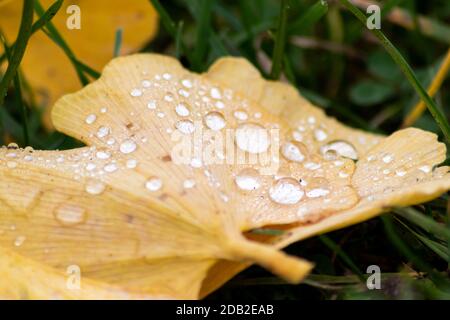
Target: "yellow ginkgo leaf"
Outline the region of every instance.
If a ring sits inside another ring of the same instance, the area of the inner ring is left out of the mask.
[[[66,274],[58,272],[51,268],[43,266],[36,262],[4,248],[0,248],[0,275],[2,278],[2,284],[0,287],[0,299],[54,299],[58,300],[63,299],[152,299],[173,299],[177,297],[161,295],[153,295],[136,293],[132,293],[115,286],[87,279],[81,279],[76,273],[72,273],[71,266],[69,266]],[[76,265],[73,271],[77,271]]]
[[[379,139],[344,127],[309,108],[300,117],[314,117],[315,121],[308,121],[308,132],[315,132],[317,128],[326,129],[327,138],[298,141],[292,135],[292,123],[274,115],[251,88],[265,82],[247,67],[240,70],[250,73],[245,84],[246,92],[220,79],[241,77],[235,68],[223,69],[221,75],[216,67],[204,75],[191,74],[172,58],[151,54],[141,54],[114,59],[104,70],[100,79],[74,94],[64,96],[53,106],[52,117],[56,128],[86,143],[88,147],[66,151],[37,151],[11,146],[0,151],[0,245],[57,272],[64,272],[68,266],[76,265],[89,281],[113,286],[129,293],[182,298],[197,298],[215,289],[236,273],[252,263],[257,263],[292,282],[298,282],[311,270],[311,264],[278,252],[279,248],[306,237],[368,219],[389,206],[413,204],[436,197],[450,187],[450,178],[446,167],[430,170],[444,160],[445,148],[434,135],[417,129],[404,130],[377,141],[366,153],[354,146],[359,160],[355,163],[350,155],[341,152],[343,147],[323,149],[335,136],[352,146],[350,135],[374,140]],[[243,237],[242,232],[265,226],[286,230],[280,237]],[[268,84],[274,105],[283,106],[285,93],[291,89],[272,82]],[[230,60],[220,60],[215,66],[230,64]],[[414,188],[409,188],[412,180],[416,181]]]
[[[288,123],[291,129],[292,138],[311,146],[315,146],[319,150],[325,151],[330,149],[335,150],[342,155],[356,160],[358,156],[365,153],[371,148],[382,140],[382,136],[347,127],[334,119],[326,116],[324,112],[299,95],[298,91],[290,85],[277,81],[269,81],[262,78],[258,70],[245,59],[232,57],[219,59],[210,69],[207,74],[208,78],[218,82],[252,100],[273,114],[278,115]]]
[[[158,21],[156,12],[148,0],[134,0],[130,2],[118,0],[99,0],[95,1],[80,0],[76,1],[64,1],[63,5],[52,21],[77,58],[95,70],[100,70],[113,56],[116,29],[122,28],[123,34],[121,53],[126,54],[136,51],[154,37],[157,31]],[[38,99],[39,105],[44,106],[51,106],[60,97],[64,94],[76,91],[81,85],[74,67],[62,49],[56,44],[42,31],[39,31],[30,38],[21,66],[24,73]],[[17,0],[0,2],[0,28],[10,43],[15,41],[19,27],[23,1]],[[52,0],[41,0],[41,4],[47,9],[54,1]],[[51,126],[48,116],[45,123]],[[3,48],[0,48],[1,55]]]
[[[294,242],[319,234],[345,227],[371,218],[396,206],[407,206],[429,201],[450,189],[450,176],[448,167],[434,168],[445,160],[445,145],[437,143],[435,135],[415,129],[402,130],[389,137],[387,142],[384,137],[348,127],[325,115],[323,111],[316,107],[299,95],[295,88],[283,83],[263,79],[257,69],[244,59],[234,57],[221,59],[212,66],[207,76],[225,85],[255,101],[272,113],[278,115],[288,122],[295,138],[322,151],[333,149],[342,155],[356,160],[362,159],[355,164],[357,168],[351,183],[361,198],[355,207],[332,215],[314,224],[297,223],[283,226],[280,230],[287,230],[283,236],[259,237],[259,241],[269,242],[277,247],[282,248]],[[250,264],[222,261],[212,267],[202,287],[201,297],[212,292]],[[384,161],[375,165],[376,151],[385,156]],[[244,87],[242,83],[252,83]]]

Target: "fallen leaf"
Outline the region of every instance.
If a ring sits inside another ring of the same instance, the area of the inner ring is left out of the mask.
[[[52,21],[72,51],[79,60],[95,70],[100,71],[108,61],[113,58],[115,38],[115,33],[118,28],[123,28],[122,54],[128,54],[138,50],[156,35],[158,24],[158,19],[155,11],[148,0],[135,0],[131,2],[103,0],[93,1],[79,0],[77,1],[65,1]],[[41,29],[30,38],[21,66],[27,80],[31,86],[40,106],[52,106],[56,100],[64,94],[76,91],[82,87],[75,70],[70,60],[60,47],[51,40]],[[0,2],[0,28],[9,43],[14,43],[19,27],[23,1],[11,0]],[[69,29],[66,24],[69,18],[73,15],[75,11],[67,11],[72,4],[78,6],[80,10],[80,29]],[[42,0],[41,4],[47,9],[55,0]],[[52,128],[48,109],[45,119],[48,128]],[[3,51],[3,46],[0,50],[0,56]],[[37,18],[35,14],[35,22]]]
[[[386,138],[345,127],[306,102],[288,85],[266,81],[242,60],[227,58],[220,60],[204,75],[191,74],[172,58],[151,54],[140,54],[114,59],[104,70],[101,78],[76,93],[64,96],[53,106],[52,117],[56,128],[86,143],[87,147],[65,151],[42,151],[18,149],[13,145],[0,151],[0,244],[45,268],[62,273],[70,265],[79,266],[83,278],[130,293],[160,297],[197,298],[206,295],[251,263],[257,263],[292,282],[299,282],[313,267],[306,261],[288,256],[277,250],[291,243],[316,234],[343,227],[371,218],[390,206],[415,204],[432,199],[450,188],[448,167],[432,168],[445,159],[445,145],[438,143],[435,135],[416,129],[401,130]],[[286,230],[280,236],[243,236],[242,232],[266,226]],[[305,124],[305,140],[297,141],[292,131],[298,129],[299,123]],[[338,144],[336,150],[322,148],[337,140],[348,144]],[[185,156],[180,156],[187,145],[194,146]],[[222,142],[228,149],[215,149]],[[235,79],[245,79],[238,88]],[[287,110],[293,110],[292,117],[287,117]],[[318,127],[324,132],[317,136]]]

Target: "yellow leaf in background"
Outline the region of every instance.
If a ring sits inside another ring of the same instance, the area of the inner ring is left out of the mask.
[[[156,35],[158,24],[157,13],[147,0],[122,1],[118,0],[98,0],[94,1],[82,0],[69,0],[64,2],[62,6],[52,21],[77,58],[79,60],[95,70],[100,71],[113,56],[116,29],[123,28],[123,37],[121,54],[127,54],[137,51]],[[40,30],[31,37],[21,64],[21,68],[38,99],[39,106],[49,107],[53,105],[55,101],[63,95],[78,90],[81,86],[74,67],[62,49]],[[18,0],[0,1],[0,28],[10,44],[15,41],[19,27],[23,1]],[[67,10],[72,4],[80,8],[80,29],[69,29],[67,24],[74,11]],[[42,0],[41,3],[46,10],[54,1],[50,0]],[[50,128],[51,124],[47,115],[45,124]],[[4,49],[0,48],[0,55]],[[35,22],[37,18],[35,14]]]
[[[65,151],[36,151],[31,149],[3,148],[0,153],[0,245],[8,250],[0,259],[10,260],[9,250],[24,260],[24,266],[7,285],[11,286],[27,274],[26,261],[31,261],[37,268],[60,276],[70,265],[79,267],[82,279],[103,288],[111,286],[121,293],[151,297],[200,298],[216,289],[238,272],[255,262],[291,282],[297,283],[312,269],[312,264],[277,251],[282,247],[304,238],[366,220],[393,206],[415,204],[435,198],[450,188],[450,177],[447,167],[433,168],[445,159],[445,146],[438,142],[435,135],[418,129],[401,130],[385,138],[345,127],[306,102],[288,85],[263,80],[252,66],[240,59],[225,58],[216,62],[209,72],[199,75],[187,71],[173,58],[152,54],[140,54],[114,59],[104,70],[100,79],[73,94],[66,95],[57,102],[52,111],[52,118],[57,129],[86,143],[87,147]],[[285,231],[281,236],[257,236],[248,231],[262,226]],[[30,297],[51,298],[46,292],[37,293],[32,281],[28,281]],[[82,286],[78,298],[88,298]],[[290,118],[285,111],[298,106]],[[58,290],[67,291],[60,280]]]

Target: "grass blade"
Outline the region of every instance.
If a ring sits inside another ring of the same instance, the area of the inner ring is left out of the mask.
[[[297,20],[290,24],[288,31],[289,34],[295,34],[304,33],[309,27],[313,25],[319,20],[327,13],[328,9],[328,3],[324,0],[319,0],[312,6]]]
[[[399,208],[393,210],[396,214],[404,218],[425,230],[436,235],[443,239],[450,239],[450,230],[444,225],[438,223],[432,219],[425,215],[412,208]]]
[[[363,275],[359,269],[348,255],[343,251],[339,245],[338,245],[326,235],[322,235],[318,237],[328,248],[338,255],[351,270],[363,281],[365,281],[365,279]]]
[[[178,60],[181,57],[182,53],[182,38],[184,22],[183,21],[179,21],[177,28],[177,31],[175,39],[175,55]]]
[[[171,18],[167,12],[161,4],[159,0],[149,0],[155,9],[158,13],[164,28],[167,32],[173,39],[177,39],[177,26],[176,24]],[[180,48],[181,48],[180,52],[183,52],[186,56],[190,63],[193,64],[194,60],[194,58],[191,52],[192,51],[187,50],[185,45],[181,38],[180,39]]]
[[[14,78],[15,100],[16,106],[19,106],[21,110],[22,121],[22,125],[24,141],[25,146],[29,146],[29,134],[28,121],[27,110],[25,105],[23,101],[21,86],[19,74],[17,71],[16,74]]]
[[[197,19],[196,42],[194,54],[195,69],[200,71],[202,68],[204,58],[205,58],[208,46],[208,41],[211,29],[210,23],[211,11],[211,5],[213,1],[209,0],[199,0],[198,6],[199,6],[198,10]]]
[[[31,33],[33,18],[33,0],[24,0],[21,22],[18,34],[17,39],[14,46],[12,50],[11,57],[9,60],[8,67],[0,83],[0,106],[3,106],[4,102],[10,82],[12,81],[17,72],[19,66],[23,57]]]
[[[118,28],[115,33],[115,41],[114,45],[113,56],[116,57],[120,55],[120,51],[122,46],[123,30],[122,28]]]
[[[380,41],[383,46],[403,72],[407,79],[425,103],[428,109],[443,133],[448,143],[450,143],[450,126],[445,116],[425,90],[418,80],[412,69],[400,53],[381,31],[373,28],[371,31]],[[366,25],[366,17],[360,10],[347,0],[340,0],[341,3],[359,19],[364,26]]]
[[[289,9],[288,0],[282,0],[280,7],[280,12],[278,24],[272,58],[272,67],[270,75],[270,78],[276,80],[280,77],[283,67],[284,52],[286,43],[286,34],[288,13]]]
[[[61,7],[63,3],[63,0],[58,0],[53,3],[45,13],[33,24],[31,34],[33,34],[42,28],[47,25],[48,22],[52,20]]]
[[[449,48],[443,61],[440,67],[428,89],[428,94],[432,97],[437,93],[445,79],[450,69],[450,48]],[[422,114],[426,108],[425,104],[422,99],[411,111],[404,120],[402,127],[407,127],[413,125]]]

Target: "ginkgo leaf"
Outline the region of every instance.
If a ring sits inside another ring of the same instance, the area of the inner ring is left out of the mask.
[[[318,151],[335,150],[343,156],[356,160],[360,156],[382,140],[383,136],[365,132],[361,130],[348,127],[325,115],[324,111],[313,105],[301,96],[295,88],[287,84],[277,81],[270,81],[263,79],[258,70],[243,58],[227,57],[219,60],[213,64],[208,72],[207,77],[228,87],[257,103],[273,114],[278,115],[288,123],[291,129],[293,139],[315,147]]]
[[[81,0],[77,1],[65,1],[52,21],[72,51],[79,60],[95,70],[101,70],[106,63],[113,57],[115,38],[115,33],[120,27],[123,31],[123,39],[121,43],[121,53],[126,54],[136,51],[155,36],[157,31],[158,21],[156,12],[148,0],[136,0],[129,2],[117,0],[102,0],[94,1]],[[22,62],[21,67],[37,98],[40,106],[51,106],[61,96],[81,88],[75,69],[62,49],[56,44],[42,31],[38,31],[30,39]],[[19,27],[23,1],[14,0],[0,2],[0,27],[9,43],[15,41]],[[71,17],[78,13],[73,10],[68,10],[73,4],[79,8],[79,28],[69,29]],[[52,0],[42,0],[41,4],[47,9],[54,1]],[[51,127],[51,121],[46,117],[46,124]],[[3,48],[0,48],[1,55]]]
[[[404,130],[382,139],[343,127],[310,106],[296,113],[297,120],[315,118],[305,132],[315,132],[318,127],[326,129],[326,139],[295,140],[292,134],[293,124],[268,111],[270,104],[252,91],[253,84],[265,87],[263,79],[247,68],[240,71],[252,73],[250,77],[239,76],[236,68],[224,69],[221,77],[217,67],[203,75],[188,72],[173,58],[152,54],[142,54],[114,59],[104,70],[100,79],[76,93],[64,96],[53,106],[52,117],[56,128],[86,143],[88,147],[66,151],[36,151],[29,149],[4,148],[0,154],[0,245],[14,248],[20,255],[62,273],[70,264],[79,266],[83,276],[93,281],[115,286],[128,292],[182,298],[195,298],[205,295],[251,263],[257,263],[292,282],[299,282],[313,267],[308,262],[285,255],[277,249],[306,237],[368,219],[389,206],[413,204],[436,197],[450,187],[447,168],[430,169],[444,160],[445,148],[432,134],[416,129]],[[287,86],[271,82],[265,88],[272,93],[266,97],[283,111],[287,101],[298,102],[299,96]],[[356,147],[358,161],[354,162],[340,143],[337,149],[322,147],[337,138],[349,144],[354,135],[372,141],[373,148]],[[286,230],[280,237],[243,237],[242,232],[265,226]],[[246,79],[246,92],[225,83],[226,77]],[[406,185],[420,177],[413,189]]]
[[[100,282],[87,279],[81,280],[75,273],[73,279],[66,273],[58,272],[51,268],[43,266],[35,261],[26,258],[18,254],[4,248],[0,248],[0,274],[2,281],[0,292],[0,299],[42,299],[42,298],[59,300],[64,299],[96,299],[100,300],[107,299],[173,299],[177,297],[161,295],[154,295],[139,293],[133,293],[122,289],[118,287]],[[78,283],[82,289],[78,289]],[[71,271],[69,266],[68,271]]]

